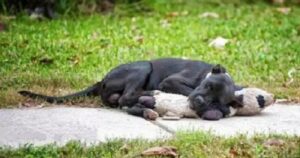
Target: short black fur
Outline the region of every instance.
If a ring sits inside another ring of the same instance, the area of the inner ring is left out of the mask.
[[[225,70],[221,69],[222,75],[212,75],[207,78],[207,74],[212,71],[213,65],[200,61],[171,58],[165,58],[150,61],[138,61],[118,66],[110,71],[101,81],[82,91],[72,94],[60,97],[49,96],[33,93],[29,91],[19,91],[21,95],[33,98],[39,98],[51,103],[58,103],[75,98],[85,96],[100,96],[104,104],[113,107],[125,106],[132,107],[138,102],[138,98],[143,95],[145,91],[157,90],[189,96],[191,102],[196,103],[198,98],[201,97],[207,105],[217,99],[220,105],[225,105],[232,100],[233,91],[234,89],[238,90],[240,88],[228,80],[228,75],[224,75]],[[212,90],[207,90],[208,87]],[[197,105],[194,106],[201,106],[201,104]],[[115,95],[114,98],[110,96]]]

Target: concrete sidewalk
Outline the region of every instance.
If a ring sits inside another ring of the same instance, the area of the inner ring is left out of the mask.
[[[228,118],[223,119],[218,121],[210,121],[191,119],[184,119],[180,121],[174,122],[162,120],[158,120],[159,124],[167,127],[171,131],[195,131],[200,130],[209,131],[217,135],[226,136],[224,137],[233,136],[239,134],[246,134],[250,136],[256,133],[262,133],[267,134],[271,133],[275,134],[279,134],[300,135],[300,105],[279,105],[277,104],[265,109],[261,114],[254,116],[249,117],[241,116],[236,116]]]
[[[23,144],[30,143],[39,145],[56,142],[58,144],[63,144],[70,140],[80,140],[88,144],[101,142],[110,139],[119,138],[132,139],[137,138],[152,139],[158,139],[169,138],[177,131],[188,131],[199,130],[210,131],[218,135],[227,136],[231,136],[240,133],[248,134],[259,133],[269,133],[292,134],[300,135],[300,105],[281,105],[277,104],[266,109],[261,115],[250,117],[235,117],[223,119],[219,121],[207,121],[199,119],[183,119],[179,121],[166,121],[160,119],[154,122],[147,121],[142,118],[132,116],[120,111],[112,109],[65,107],[60,106],[43,108],[11,109],[0,109],[0,146],[7,145],[16,147]]]
[[[46,144],[55,142],[60,145],[65,143],[70,140],[79,140],[88,144],[94,143],[98,143],[107,139],[122,138],[128,139],[139,138],[149,139],[166,138],[170,137],[172,135],[150,122],[140,118],[128,115],[126,113],[115,110],[86,108],[66,107],[48,107],[37,109],[38,108],[18,109],[0,109],[0,145],[18,146],[20,144],[32,143],[38,145]]]

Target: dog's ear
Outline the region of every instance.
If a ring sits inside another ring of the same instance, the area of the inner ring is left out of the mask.
[[[226,69],[222,66],[219,64],[218,64],[213,67],[211,72],[214,74],[225,73],[226,73]]]
[[[234,100],[229,103],[229,105],[235,108],[242,108],[243,106],[243,102],[244,96],[242,95],[237,95],[239,96],[235,96]]]

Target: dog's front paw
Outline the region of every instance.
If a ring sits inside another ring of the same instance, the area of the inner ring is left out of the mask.
[[[159,116],[159,114],[153,110],[151,109],[145,109],[143,113],[143,117],[146,119],[151,120],[156,120]]]

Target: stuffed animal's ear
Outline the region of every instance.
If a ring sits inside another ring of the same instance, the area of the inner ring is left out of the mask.
[[[237,102],[242,103],[243,103],[244,95],[242,94],[237,96],[236,95],[235,99]]]
[[[222,66],[219,64],[218,64],[213,67],[211,72],[214,74],[222,73],[226,73],[226,69]]]

